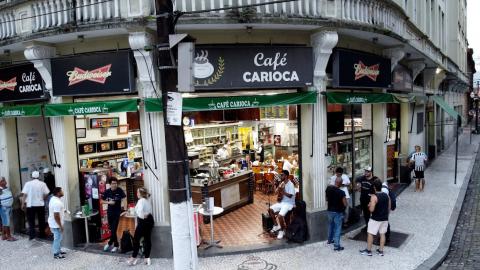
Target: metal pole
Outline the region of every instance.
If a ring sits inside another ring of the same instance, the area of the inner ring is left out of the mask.
[[[457,180],[457,172],[458,154],[458,147],[459,129],[460,121],[460,116],[457,116],[457,120],[456,135],[456,144],[455,161],[455,172],[454,183],[456,186]]]
[[[355,129],[353,112],[354,108],[353,103],[351,106],[350,104],[351,114],[351,128],[352,126],[351,135],[352,144],[351,142],[352,148],[352,156],[351,154],[352,160],[352,184],[354,187],[356,183],[355,182]],[[356,207],[355,206],[355,192],[352,192],[352,208]]]

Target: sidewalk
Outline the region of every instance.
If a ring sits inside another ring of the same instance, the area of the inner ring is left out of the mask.
[[[359,230],[353,231],[342,237],[342,244],[346,249],[341,252],[335,252],[323,242],[303,245],[293,248],[250,254],[245,254],[216,257],[200,258],[200,269],[291,269],[368,269],[372,267],[376,269],[415,269],[432,256],[439,246],[453,211],[463,183],[468,182],[472,169],[480,140],[480,136],[473,136],[471,146],[469,140],[469,134],[464,134],[460,137],[457,185],[454,184],[454,169],[455,145],[453,145],[433,162],[425,172],[426,180],[425,192],[421,193],[414,193],[414,185],[410,185],[397,199],[397,208],[390,216],[392,231],[405,233],[410,236],[399,249],[386,247],[384,257],[377,256],[369,257],[360,255],[358,251],[366,247],[366,243],[350,240]],[[132,269],[125,265],[126,257],[108,256],[77,251],[70,251],[65,260],[53,260],[50,252],[51,246],[45,242],[30,241],[23,238],[16,242],[10,242],[0,241],[0,264],[2,269]],[[153,259],[152,266],[137,266],[133,269],[173,269],[172,259]]]

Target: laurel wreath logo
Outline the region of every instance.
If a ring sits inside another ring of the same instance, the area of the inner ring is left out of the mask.
[[[219,80],[222,78],[225,68],[225,63],[223,58],[221,57],[219,57],[218,62],[218,68],[214,75],[207,80],[207,84],[210,85],[214,84]]]

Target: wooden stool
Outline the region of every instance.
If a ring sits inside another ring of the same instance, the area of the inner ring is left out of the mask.
[[[254,173],[254,180],[255,190],[263,190],[264,186],[264,178],[263,174],[259,173]]]

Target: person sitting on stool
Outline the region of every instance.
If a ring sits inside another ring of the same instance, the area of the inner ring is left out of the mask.
[[[289,172],[283,169],[281,176],[282,181],[275,191],[279,196],[279,198],[281,194],[281,201],[271,206],[269,210],[269,216],[273,219],[274,225],[271,231],[273,233],[278,232],[277,239],[282,239],[284,236],[286,227],[285,218],[286,214],[294,208],[295,202],[295,189],[294,185],[288,178]],[[276,218],[278,213],[278,224]]]

